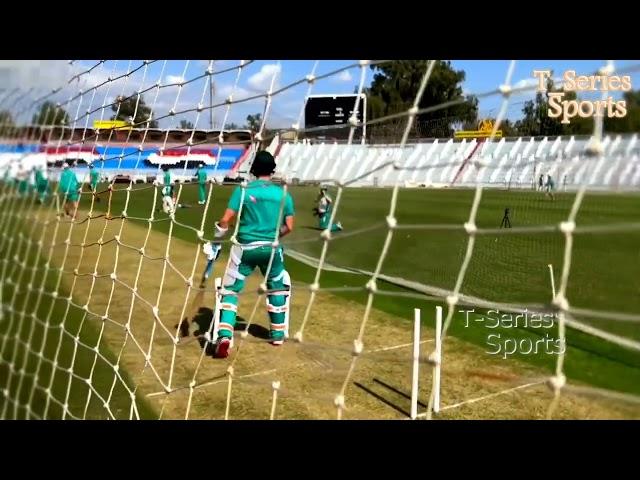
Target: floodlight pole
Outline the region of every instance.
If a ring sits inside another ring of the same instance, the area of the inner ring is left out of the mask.
[[[209,111],[210,117],[210,130],[214,130],[214,114],[212,106],[213,105],[214,91],[215,86],[214,85],[213,76],[209,74],[209,80],[210,84],[209,93],[210,107]]]
[[[362,119],[363,117],[362,137],[361,144],[365,146],[366,140],[366,135],[367,113],[367,98],[366,94],[362,94],[363,104],[363,114]]]

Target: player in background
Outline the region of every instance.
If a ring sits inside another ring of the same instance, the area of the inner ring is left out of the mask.
[[[291,195],[282,188],[271,181],[276,165],[273,157],[268,151],[259,151],[256,156],[249,172],[257,178],[244,188],[237,186],[229,199],[227,208],[221,219],[215,225],[215,239],[225,236],[232,221],[240,214],[237,241],[231,248],[229,263],[222,282],[222,296],[220,304],[220,317],[215,355],[219,358],[226,358],[231,345],[237,315],[238,295],[244,287],[246,278],[258,267],[265,276],[272,254],[272,244],[277,237],[282,238],[293,230],[295,212]],[[267,297],[267,308],[270,319],[270,343],[275,346],[281,345],[284,341],[286,327],[286,316],[291,285],[290,277],[285,269],[282,245],[274,249],[271,268],[266,279],[266,286],[269,293]],[[282,205],[283,224],[278,221]]]
[[[554,200],[554,196],[553,191],[555,187],[554,181],[551,175],[547,174],[546,178],[545,189],[547,195],[553,200]]]
[[[170,170],[168,166],[164,166],[163,168],[164,172],[163,178],[164,186],[163,192],[163,196],[167,195],[172,197],[173,199],[173,187],[171,179],[171,174]]]
[[[204,168],[204,164],[200,163],[197,171],[198,189],[199,199],[198,204],[203,206],[206,202],[206,190],[207,174]]]
[[[21,161],[18,165],[18,169],[16,178],[18,183],[18,191],[21,196],[27,196],[30,190],[30,180],[29,182],[30,173],[25,167]]]
[[[95,199],[96,202],[100,202],[100,198],[99,197],[95,195],[97,191],[97,187],[99,180],[100,175],[93,164],[89,164],[90,174],[90,188],[94,195]]]
[[[544,177],[543,173],[542,175],[541,173],[538,180],[538,191],[543,191]]]
[[[75,174],[70,168],[69,164],[65,163],[59,181],[59,192],[65,200],[64,207],[64,212],[65,216],[71,217],[72,220],[75,220],[77,213],[80,195],[80,186]]]
[[[38,194],[38,200],[41,204],[45,202],[49,193],[49,183],[41,168],[34,167],[34,178],[36,190]]]
[[[317,205],[314,211],[319,218],[319,228],[323,230],[328,229],[331,216],[332,206],[332,199],[327,193],[327,187],[321,187],[319,195],[317,199]],[[340,221],[331,225],[331,232],[340,231],[343,229]]]
[[[168,166],[164,165],[162,168],[164,172],[163,178],[162,199],[162,210],[167,214],[172,214],[175,210],[175,198],[174,189],[171,178],[171,174]]]

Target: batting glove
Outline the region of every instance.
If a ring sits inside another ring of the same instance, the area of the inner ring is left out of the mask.
[[[215,228],[214,237],[217,238],[221,238],[225,236],[228,230],[228,228],[224,228],[220,226],[218,222],[215,223]]]

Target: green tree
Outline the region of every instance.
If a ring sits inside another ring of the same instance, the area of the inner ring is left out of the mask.
[[[246,117],[246,128],[249,129],[256,131],[256,132],[259,131],[262,123],[262,115],[261,113],[257,113],[252,115],[251,114]]]
[[[507,119],[503,119],[500,124],[499,128],[502,132],[502,136],[505,137],[510,137],[517,136],[518,134],[514,124],[511,120]]]
[[[620,133],[640,132],[640,90],[636,91],[624,92],[622,100],[626,101],[626,107],[627,113],[625,117],[619,118],[611,118],[605,117],[604,122],[604,126],[605,132]]]
[[[14,124],[13,117],[10,111],[6,110],[2,110],[1,112],[0,110],[0,128],[8,128],[13,126]]]
[[[179,123],[179,128],[182,129],[188,130],[192,130],[194,129],[194,125],[192,122],[182,119]]]
[[[56,106],[56,104],[50,101],[45,101],[38,110],[32,117],[32,124],[37,125],[69,125],[69,115],[63,108]]]
[[[516,127],[520,135],[525,136],[557,136],[563,134],[564,127],[559,118],[552,118],[548,116],[549,110],[548,93],[560,91],[554,87],[553,81],[550,77],[547,82],[547,92],[537,92],[535,99],[526,101],[523,108],[523,118],[516,123]]]
[[[371,86],[366,89],[369,120],[407,111],[412,106],[428,64],[427,60],[400,60],[370,67],[375,71]],[[429,125],[431,120],[447,118],[446,132],[447,136],[453,134],[453,126],[465,122],[473,122],[477,120],[477,98],[465,95],[462,90],[461,85],[465,78],[465,72],[461,70],[457,71],[453,69],[449,61],[436,61],[436,62],[419,105],[420,109],[437,106],[450,102],[455,102],[444,108],[417,115],[415,124]],[[429,132],[420,131],[421,135],[429,136]],[[442,130],[442,126],[438,125],[438,130]]]
[[[526,102],[522,110],[523,116],[515,125],[518,135],[527,136],[585,135],[590,135],[593,131],[594,121],[593,117],[583,118],[577,115],[570,119],[570,123],[562,123],[562,118],[549,118],[549,100],[546,93],[538,92],[535,99]],[[631,132],[640,130],[640,94],[636,101],[636,113],[634,113],[634,94],[639,92],[628,92],[623,96],[627,102],[628,113],[626,118],[612,119],[605,117],[604,124],[605,132]],[[562,102],[579,101],[576,92],[564,92]],[[552,92],[560,92],[564,90],[555,87],[550,78],[547,82],[547,91]],[[635,125],[633,118],[637,119]]]
[[[0,135],[2,135],[9,131],[14,125],[13,117],[10,111],[6,110],[2,110],[0,113]]]
[[[134,94],[127,98],[120,96],[115,99],[114,103],[111,107],[115,113],[110,120],[119,120],[127,122],[141,128],[158,128],[158,124],[157,120],[153,120],[146,122],[150,117],[152,113],[151,107],[146,104],[141,94],[138,101],[138,94]]]
[[[230,124],[225,125],[225,130],[236,130],[241,128],[239,125],[233,122],[229,123]]]

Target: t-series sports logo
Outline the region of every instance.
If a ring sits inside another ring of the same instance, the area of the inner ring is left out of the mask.
[[[562,100],[566,92],[625,91],[630,91],[632,87],[630,76],[605,75],[577,76],[575,70],[564,71],[563,80],[563,91],[557,92],[548,92],[549,104],[548,116],[552,118],[562,117],[561,123],[569,124],[571,119],[577,115],[583,118],[594,117],[602,117],[606,114],[610,118],[621,118],[626,116],[627,112],[626,101],[622,100],[616,101],[610,96],[605,100],[590,101],[586,100],[579,101],[575,100]],[[533,74],[538,80],[537,92],[547,92],[546,79],[551,76],[551,70],[534,70]]]

